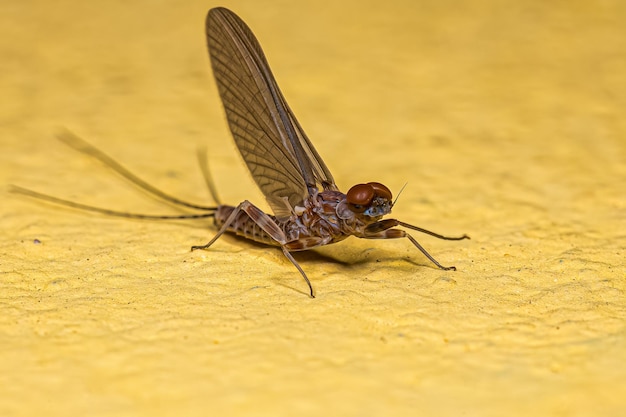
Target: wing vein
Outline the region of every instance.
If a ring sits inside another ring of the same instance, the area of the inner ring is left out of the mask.
[[[224,107],[230,129],[236,144],[255,181],[265,196],[276,216],[282,218],[289,216],[293,207],[302,204],[304,199],[320,186],[336,190],[332,176],[287,104],[273,76],[260,45],[247,25],[235,14],[224,8],[214,8],[209,11],[206,23],[207,41],[213,72]]]

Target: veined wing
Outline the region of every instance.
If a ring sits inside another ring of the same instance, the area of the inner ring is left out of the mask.
[[[213,72],[231,131],[237,146],[258,186],[264,194],[274,213],[279,218],[287,218],[291,213],[291,208],[302,203],[305,198],[320,186],[326,189],[336,189],[332,175],[309,140],[287,104],[272,74],[261,47],[250,29],[237,15],[225,8],[214,8],[209,11],[206,21],[206,34]]]

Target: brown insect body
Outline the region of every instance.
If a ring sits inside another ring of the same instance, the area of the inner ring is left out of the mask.
[[[338,191],[326,190],[312,195],[304,201],[304,206],[295,206],[291,216],[285,220],[280,220],[269,214],[268,219],[275,223],[284,233],[286,241],[283,245],[290,251],[301,251],[328,244],[339,242],[350,236],[367,238],[376,233],[368,232],[368,226],[377,222],[386,214],[390,213],[393,202],[385,197],[370,197],[369,201],[363,201],[361,213],[355,212],[348,200],[346,195]],[[257,219],[253,218],[244,211],[240,210],[235,219],[228,223],[228,219],[237,208],[233,206],[222,205],[217,208],[215,215],[215,223],[218,228],[222,228],[226,224],[227,231],[257,242],[277,246],[282,245],[273,237],[263,230]],[[364,214],[369,210],[375,209],[375,215]]]

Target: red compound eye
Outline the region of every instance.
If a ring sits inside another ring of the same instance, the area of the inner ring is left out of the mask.
[[[375,195],[375,188],[370,184],[358,184],[349,189],[347,196],[347,201],[351,204],[357,206],[364,206],[370,204]]]
[[[380,183],[374,182],[370,182],[366,185],[370,185],[373,189],[377,197],[378,196],[384,198],[388,200],[392,200],[392,194],[390,190],[384,185]]]

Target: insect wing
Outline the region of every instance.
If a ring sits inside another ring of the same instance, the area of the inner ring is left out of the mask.
[[[326,189],[336,189],[332,176],[289,108],[272,74],[261,47],[250,29],[237,15],[225,8],[214,8],[209,11],[206,22],[206,33],[213,72],[234,140],[254,179],[278,218],[287,218],[291,213],[291,208],[302,203],[309,194],[320,185]]]

